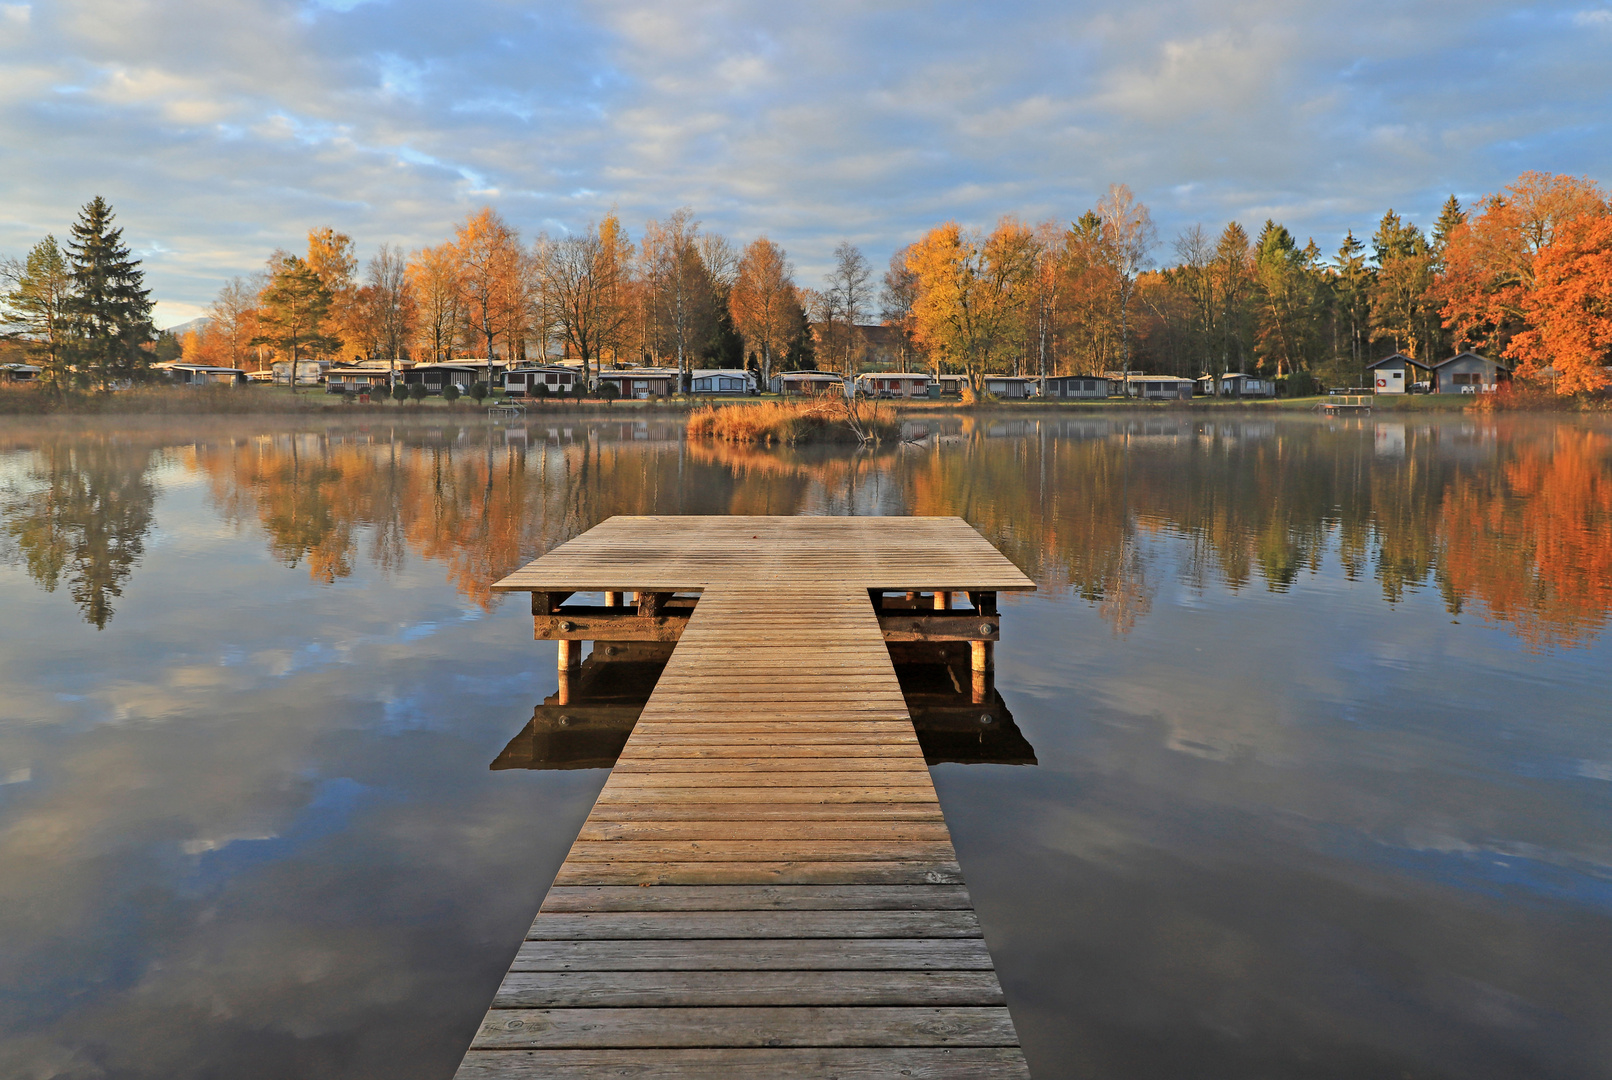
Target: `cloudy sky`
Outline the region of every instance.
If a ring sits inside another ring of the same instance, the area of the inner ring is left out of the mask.
[[[1152,209],[1166,243],[1184,224],[1277,219],[1331,251],[1347,227],[1366,234],[1390,205],[1425,226],[1449,192],[1470,200],[1532,169],[1612,178],[1612,0],[1525,5],[1484,0],[1160,0],[1006,0],[996,3],[602,1],[584,4],[473,0],[59,0],[0,4],[0,254],[18,255],[48,231],[64,233],[78,206],[98,192],[110,200],[147,267],[162,326],[199,314],[225,278],[257,267],[274,247],[300,247],[309,227],[328,224],[354,235],[364,258],[383,240],[411,247],[440,241],[465,214],[490,203],[527,234],[577,229],[616,206],[634,238],[647,220],[688,204],[706,224],[743,243],[764,231],[791,251],[805,283],[814,285],[839,239],[857,242],[877,265],[934,222],[1078,216],[1113,182],[1127,182]]]

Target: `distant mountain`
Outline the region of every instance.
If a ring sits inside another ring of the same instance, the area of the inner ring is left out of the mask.
[[[191,331],[201,331],[211,320],[207,317],[203,316],[172,326],[165,328],[163,332],[172,334],[178,338]]]

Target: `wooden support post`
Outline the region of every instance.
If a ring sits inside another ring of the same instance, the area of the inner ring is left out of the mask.
[[[981,705],[989,703],[991,688],[991,674],[987,671],[974,670],[972,674],[972,703]]]
[[[618,607],[622,606],[622,593],[618,591],[609,591],[604,594],[605,598],[605,606],[610,607]]]
[[[936,590],[933,594],[935,610],[950,610],[951,593],[948,591],[942,591]]]
[[[576,670],[580,667],[582,641],[561,639],[557,641],[558,650],[557,661],[558,670],[562,675]]]
[[[638,614],[642,616],[661,616],[666,601],[671,594],[659,592],[640,591],[637,595]]]
[[[976,640],[970,642],[971,650],[971,667],[975,674],[994,671],[993,642]]]

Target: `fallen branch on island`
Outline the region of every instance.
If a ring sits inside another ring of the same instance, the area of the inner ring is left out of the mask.
[[[690,417],[687,428],[689,437],[765,445],[793,445],[811,442],[865,444],[893,441],[899,437],[900,423],[891,407],[877,403],[853,402],[836,397],[800,403],[770,402],[710,405],[695,411]]]

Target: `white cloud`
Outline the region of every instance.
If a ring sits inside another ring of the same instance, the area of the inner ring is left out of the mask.
[[[1495,0],[1407,4],[1368,0],[1345,10],[1264,0],[1175,0],[1144,6],[1101,0],[1077,8],[1041,3],[929,6],[632,0],[525,10],[494,0],[458,4],[450,17],[421,0],[377,4],[330,0],[297,9],[272,0],[179,0],[159,5],[86,0],[59,8],[0,7],[5,22],[29,25],[27,46],[0,38],[0,253],[18,253],[47,230],[62,231],[82,201],[103,193],[138,247],[170,249],[147,265],[157,295],[171,311],[200,310],[225,278],[255,268],[274,246],[297,246],[311,225],[332,224],[373,245],[436,243],[462,215],[489,200],[525,230],[573,228],[617,206],[631,231],[683,204],[740,241],[765,231],[788,248],[810,284],[841,237],[862,243],[875,263],[934,221],[1078,215],[1113,181],[1125,181],[1153,206],[1166,238],[1184,223],[1283,214],[1289,227],[1328,246],[1348,227],[1365,232],[1388,205],[1424,220],[1448,192],[1494,191],[1527,167],[1603,176],[1612,170],[1604,107],[1611,84],[1600,36],[1609,8],[1518,9]]]

